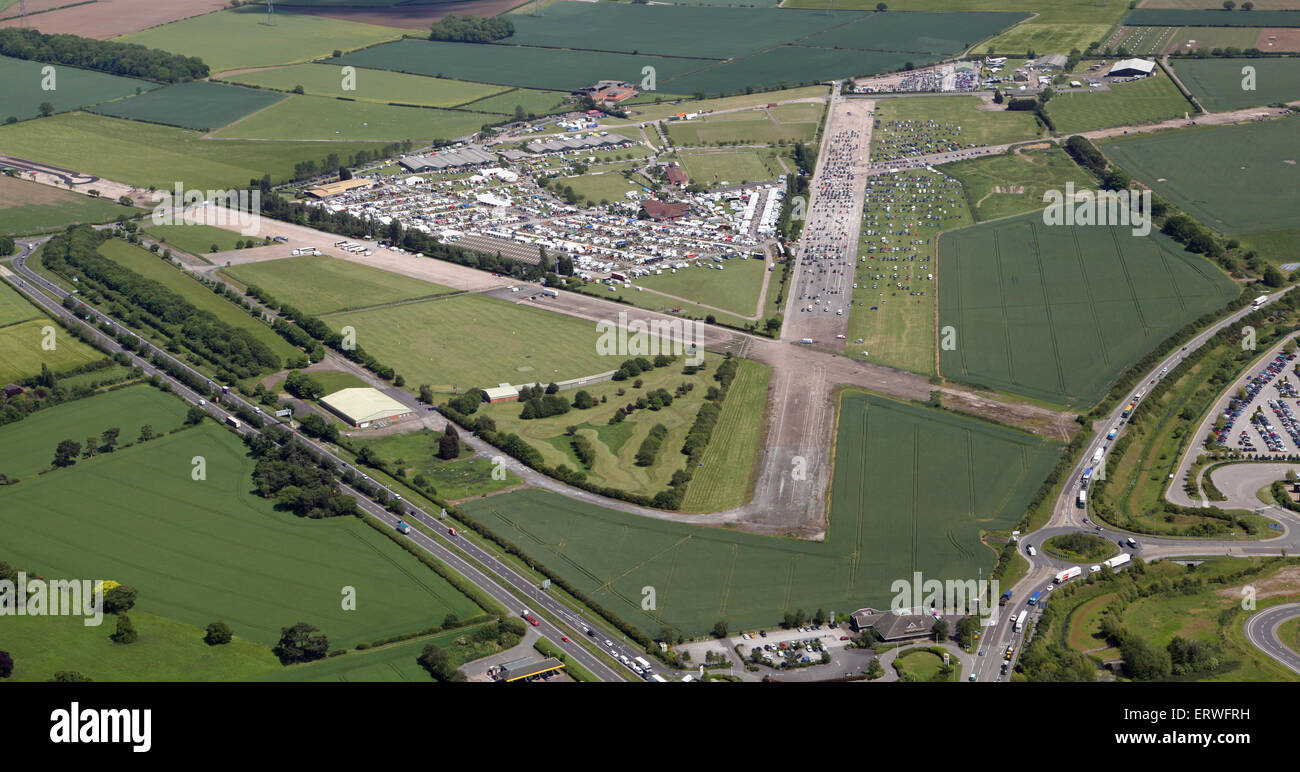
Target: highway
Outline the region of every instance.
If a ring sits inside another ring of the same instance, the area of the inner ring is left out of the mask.
[[[413,528],[410,537],[414,543],[483,590],[513,614],[520,615],[526,606],[538,620],[538,630],[573,660],[604,681],[621,681],[632,675],[631,670],[597,656],[575,641],[583,636],[612,658],[643,656],[641,649],[628,645],[588,617],[569,607],[484,549],[462,537],[451,537],[444,522],[404,500],[407,518],[431,529],[432,537]],[[18,290],[38,303],[48,314],[90,330],[97,341],[115,352],[122,352],[147,375],[156,375],[167,382],[175,394],[193,405],[199,405],[219,423],[224,423],[228,412],[211,401],[211,395],[198,393],[103,333],[98,328],[77,318],[60,304],[70,294],[33,272],[25,263],[33,251],[49,237],[18,242],[21,252],[10,261],[13,274],[5,276]],[[400,518],[352,488],[340,483],[340,489],[355,495],[360,508],[393,527]],[[315,441],[286,426],[298,442],[345,470],[351,465]],[[149,344],[150,354],[158,355],[201,379],[207,377],[170,354]],[[232,392],[220,395],[223,400],[253,410],[259,407]],[[87,307],[95,320],[128,330],[124,325],[96,309]],[[400,494],[367,477],[371,484],[394,498]],[[241,421],[237,431],[244,434],[258,431]],[[671,671],[652,661],[652,671],[667,675]],[[595,630],[596,636],[586,636],[586,630]],[[552,623],[547,614],[559,620],[559,624]],[[522,603],[515,593],[527,598]]]
[[[1271,607],[1258,611],[1247,619],[1244,629],[1246,637],[1254,646],[1293,671],[1300,674],[1300,652],[1284,644],[1279,638],[1278,627],[1289,619],[1300,616],[1300,603],[1291,603]]]

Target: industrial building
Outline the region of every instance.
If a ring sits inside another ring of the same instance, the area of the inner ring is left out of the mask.
[[[408,171],[415,173],[426,172],[442,172],[455,169],[460,169],[497,163],[496,156],[476,146],[469,146],[421,156],[402,157],[398,163]]]
[[[1041,57],[1028,63],[1040,70],[1063,70],[1068,63],[1068,57],[1061,54],[1049,54]]]
[[[413,410],[374,388],[366,387],[357,387],[340,390],[321,399],[320,404],[356,428],[366,428],[409,418],[415,415]]]
[[[1150,75],[1154,72],[1156,65],[1154,61],[1133,58],[1122,60],[1115,63],[1107,73],[1108,77],[1138,77]]]
[[[538,154],[560,152],[585,149],[590,150],[599,149],[629,143],[628,139],[620,135],[619,134],[592,135],[585,137],[563,137],[555,138],[544,141],[533,141],[524,147],[528,152]]]

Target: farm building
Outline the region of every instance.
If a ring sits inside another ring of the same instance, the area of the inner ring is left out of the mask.
[[[493,388],[484,389],[488,403],[494,403],[518,400],[519,392],[515,387],[508,383],[503,383]]]
[[[307,194],[318,199],[328,199],[355,190],[373,188],[377,183],[373,180],[362,178],[347,179],[324,184],[308,189]]]
[[[688,204],[681,202],[667,202],[654,199],[650,199],[642,202],[642,209],[649,218],[656,221],[673,220],[686,216],[689,210]]]
[[[1156,66],[1154,61],[1138,59],[1125,59],[1115,63],[1107,73],[1108,76],[1117,77],[1127,77],[1144,76],[1152,74]]]
[[[636,95],[636,90],[628,83],[620,81],[602,80],[593,85],[576,90],[574,95],[589,97],[596,103],[617,103]]]
[[[689,177],[683,168],[675,164],[668,164],[665,168],[665,172],[668,182],[673,185],[680,187],[685,186],[689,181]]]
[[[1044,70],[1060,70],[1064,69],[1068,62],[1068,58],[1064,55],[1060,54],[1051,54],[1036,59],[1032,63],[1037,69]]]
[[[891,611],[878,611],[869,608],[856,611],[852,614],[852,628],[860,632],[871,629],[885,642],[927,636],[931,634],[935,621],[933,617],[924,614],[916,615],[897,614]]]
[[[356,428],[366,428],[373,425],[413,417],[414,411],[376,389],[367,387],[354,387],[340,390],[321,399],[322,405]]]

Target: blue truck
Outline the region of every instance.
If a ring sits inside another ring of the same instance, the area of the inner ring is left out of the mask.
[[[1002,594],[999,603],[999,605],[1005,606],[1012,598],[1012,593],[1009,589]]]
[[[1031,595],[1027,602],[1028,606],[1036,606],[1039,598],[1041,594],[1041,591],[1037,591]]]

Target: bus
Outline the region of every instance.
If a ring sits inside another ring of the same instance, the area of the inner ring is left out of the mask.
[[[1036,606],[1039,598],[1041,594],[1041,591],[1035,591],[1030,597],[1026,603],[1030,606]]]

